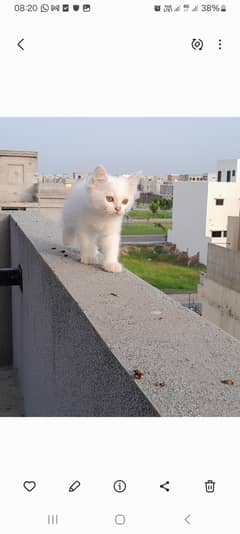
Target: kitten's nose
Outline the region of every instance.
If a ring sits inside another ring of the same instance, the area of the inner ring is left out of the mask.
[[[116,205],[115,210],[117,212],[119,212],[121,209],[121,207],[117,207]]]

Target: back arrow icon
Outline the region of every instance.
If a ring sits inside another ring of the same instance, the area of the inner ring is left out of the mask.
[[[23,38],[18,42],[17,46],[20,46],[18,47],[22,49],[20,50],[24,50],[24,49],[21,45],[22,42],[23,44],[24,38]]]
[[[186,516],[184,520],[185,520],[185,522],[189,525],[191,525],[190,521],[189,520],[189,519],[191,515],[190,513],[188,516]]]

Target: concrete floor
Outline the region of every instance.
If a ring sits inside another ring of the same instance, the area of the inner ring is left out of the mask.
[[[16,371],[10,367],[0,367],[0,417],[16,417],[23,416],[23,403],[17,382]]]

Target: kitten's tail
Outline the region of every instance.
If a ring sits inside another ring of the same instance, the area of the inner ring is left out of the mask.
[[[64,246],[67,246],[73,244],[74,241],[76,236],[75,230],[73,227],[69,226],[64,226],[63,229],[63,242]]]

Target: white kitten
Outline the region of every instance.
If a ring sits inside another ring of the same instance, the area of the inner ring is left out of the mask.
[[[105,170],[102,166],[98,166],[91,176],[82,179],[74,186],[65,202],[63,213],[63,241],[65,246],[73,243],[77,237],[80,249],[81,262],[85,264],[93,264],[97,263],[97,251],[101,251],[103,258],[103,266],[106,271],[113,272],[120,272],[123,268],[118,261],[120,240],[123,217],[131,208],[137,195],[137,186],[141,175],[123,175],[119,177],[108,176]]]

